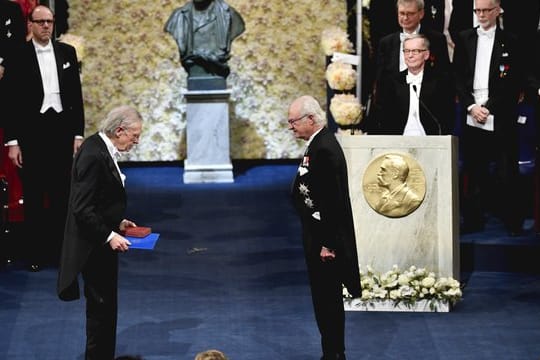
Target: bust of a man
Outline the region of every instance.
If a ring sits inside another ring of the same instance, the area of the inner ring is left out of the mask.
[[[179,49],[181,62],[188,74],[188,89],[190,79],[201,78],[221,78],[224,86],[224,79],[231,73],[227,62],[230,57],[231,44],[234,39],[244,32],[245,24],[239,13],[222,0],[191,0],[181,7],[174,10],[165,26],[165,31],[171,34],[176,41]]]

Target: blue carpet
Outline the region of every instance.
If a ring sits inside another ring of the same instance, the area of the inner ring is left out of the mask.
[[[129,201],[128,216],[139,224],[151,227],[162,235],[153,251],[134,249],[121,256],[119,293],[120,299],[117,354],[139,354],[146,360],[193,359],[196,353],[209,348],[221,349],[233,360],[320,359],[319,337],[313,315],[300,238],[300,226],[289,201],[289,188],[296,166],[285,164],[235,167],[235,184],[182,184],[182,168],[172,166],[125,168]],[[538,258],[521,262],[535,261],[527,272],[516,272],[512,263],[504,264],[504,273],[483,256],[484,246],[539,249],[535,234],[511,240],[498,232],[495,221],[486,233],[498,239],[491,242],[482,235],[463,237],[462,243],[469,267],[465,280],[464,299],[449,313],[347,313],[347,354],[349,360],[374,359],[497,359],[540,360],[540,274],[537,270]],[[37,359],[82,359],[84,348],[84,301],[65,303],[55,297],[56,268],[50,267],[38,273],[28,273],[19,263],[0,270],[0,359],[28,360]],[[490,267],[490,271],[480,271],[483,266]]]

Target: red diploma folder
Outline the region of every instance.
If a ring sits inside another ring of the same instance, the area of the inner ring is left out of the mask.
[[[135,227],[130,227],[126,228],[125,232],[125,236],[127,236],[141,238],[148,236],[151,232],[151,227],[137,226]]]

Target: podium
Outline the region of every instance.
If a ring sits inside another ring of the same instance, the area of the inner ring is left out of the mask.
[[[390,270],[396,264],[401,270],[414,266],[435,272],[439,276],[450,276],[459,281],[459,206],[458,201],[457,138],[450,136],[427,136],[423,137],[358,135],[337,135],[347,161],[350,192],[356,236],[359,265],[362,270],[368,265],[378,272],[383,273]],[[385,215],[373,205],[373,200],[381,191],[377,183],[380,170],[376,170],[382,160],[392,154],[407,160],[411,169],[407,184],[422,200],[411,212],[403,216]]]

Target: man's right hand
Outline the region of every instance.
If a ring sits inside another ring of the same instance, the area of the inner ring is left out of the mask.
[[[115,234],[111,240],[110,239],[109,244],[113,251],[124,252],[128,251],[131,244],[128,240],[120,235],[116,234]]]
[[[9,147],[8,154],[9,159],[11,160],[16,167],[22,168],[23,163],[22,154],[21,150],[19,145],[11,145],[7,147]]]

